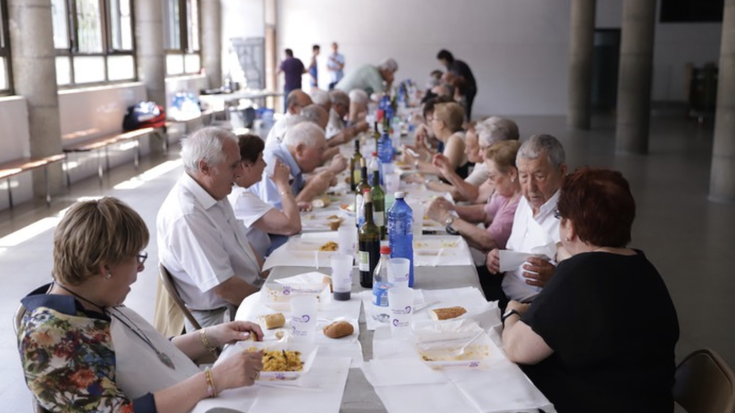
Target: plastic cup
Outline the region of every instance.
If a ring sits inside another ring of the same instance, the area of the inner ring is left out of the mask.
[[[400,182],[400,175],[391,173],[385,173],[384,177],[384,181],[386,188],[386,192],[391,193],[397,192],[399,190]]]
[[[297,295],[290,298],[291,314],[291,328],[294,341],[307,342],[313,342],[315,338],[317,311],[318,300],[316,296],[310,295]]]
[[[353,225],[348,225],[344,224],[346,225],[341,225],[338,229],[338,252],[341,254],[355,256],[356,244],[358,236],[356,227]]]
[[[332,285],[335,299],[339,301],[350,299],[350,294],[352,287],[352,273],[353,255],[338,254],[333,255],[331,258],[332,274]]]
[[[413,311],[413,289],[401,286],[397,286],[388,290],[388,298],[390,313],[390,325],[392,337],[398,339],[406,339],[410,337],[411,329],[411,323]]]
[[[400,258],[392,258],[388,260],[388,282],[394,286],[399,287],[408,287],[409,282],[410,264],[410,260],[406,258]]]
[[[425,208],[422,202],[417,202],[409,205],[412,210],[413,221],[412,225],[413,239],[416,240],[421,237],[423,228],[424,212]]]

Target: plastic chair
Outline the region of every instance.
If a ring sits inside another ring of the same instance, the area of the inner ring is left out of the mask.
[[[715,351],[708,349],[701,349],[691,353],[678,365],[675,375],[676,379],[673,389],[674,400],[689,413],[735,413],[735,374],[723,359]]]
[[[196,330],[201,329],[201,326],[191,313],[181,298],[176,287],[173,277],[167,269],[161,264],[159,264],[159,272],[161,280],[166,290],[174,301],[176,305]]]

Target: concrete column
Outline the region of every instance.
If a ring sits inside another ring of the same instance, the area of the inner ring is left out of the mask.
[[[214,88],[222,86],[222,30],[221,7],[220,0],[203,0],[200,2],[201,18],[201,48],[203,68],[205,69],[209,88]]]
[[[592,59],[594,47],[595,12],[596,0],[572,0],[570,22],[570,38],[569,57],[570,61],[568,85],[568,108],[567,123],[571,128],[590,130],[591,106],[592,69]]]
[[[55,57],[50,0],[9,0],[8,5],[9,27],[14,94],[25,97],[27,102],[29,118],[30,157],[41,157],[62,153],[62,148],[60,118],[56,78]],[[48,167],[50,189],[52,193],[60,193],[64,187],[63,170],[60,162]],[[33,189],[35,197],[45,197],[46,191],[43,169],[33,170]]]
[[[147,0],[134,0],[135,24],[136,58],[139,81],[145,84],[148,99],[166,108],[166,92],[165,88],[166,66],[166,59],[164,47],[163,24],[163,2]]]
[[[718,81],[717,102],[714,137],[709,198],[713,200],[735,202],[735,96],[732,92],[735,88],[735,0],[726,0],[724,7]]]
[[[656,0],[624,0],[622,26],[618,90],[616,137],[616,150],[620,153],[628,153],[647,154],[648,146],[653,58]]]

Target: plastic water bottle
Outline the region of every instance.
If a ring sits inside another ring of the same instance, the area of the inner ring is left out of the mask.
[[[373,275],[373,294],[372,301],[373,305],[380,307],[388,307],[388,298],[387,291],[391,286],[388,282],[388,261],[391,257],[391,250],[390,246],[384,245],[380,247],[380,258]]]
[[[391,250],[391,257],[398,257],[410,259],[409,287],[413,287],[414,283],[413,238],[412,224],[413,224],[412,210],[404,200],[405,192],[395,192],[395,202],[389,210],[387,218],[388,222],[387,228],[388,232],[389,243]]]
[[[378,139],[377,147],[378,157],[382,165],[383,174],[392,173],[393,169],[393,152],[394,154],[393,143],[389,134],[389,124],[387,120],[386,120],[384,129],[379,140]]]

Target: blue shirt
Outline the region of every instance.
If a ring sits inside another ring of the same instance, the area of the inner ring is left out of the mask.
[[[268,145],[264,150],[263,155],[264,161],[269,165],[275,165],[276,159],[280,160],[288,166],[292,177],[291,188],[294,195],[298,194],[305,184],[302,172],[296,161],[290,153],[287,146],[282,143]],[[282,203],[278,188],[274,182],[268,176],[264,170],[261,181],[248,188],[257,195],[261,200],[272,205],[277,209],[282,210]]]

